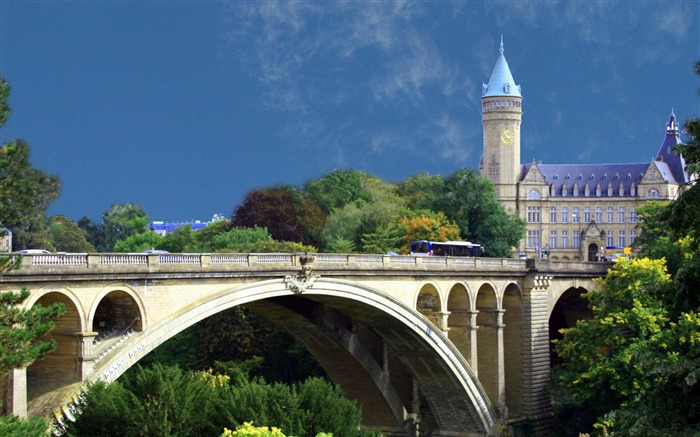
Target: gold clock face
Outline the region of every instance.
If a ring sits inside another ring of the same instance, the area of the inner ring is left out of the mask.
[[[514,135],[509,129],[505,129],[501,134],[501,144],[504,145],[508,146],[512,146],[514,142]]]

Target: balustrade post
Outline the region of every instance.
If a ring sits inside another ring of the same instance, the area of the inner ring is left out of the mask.
[[[159,255],[157,254],[148,254],[147,257],[147,263],[149,267],[152,266],[158,266],[159,264]]]
[[[211,265],[211,254],[201,254],[200,259],[200,266],[203,267],[210,267]]]
[[[87,257],[87,267],[90,268],[94,268],[99,267],[100,263],[100,255],[98,254],[88,254]]]

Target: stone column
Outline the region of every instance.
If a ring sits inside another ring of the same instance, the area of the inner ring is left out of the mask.
[[[505,310],[501,309],[495,311],[496,321],[495,325],[497,340],[497,355],[498,375],[497,379],[498,393],[498,404],[502,418],[508,417],[507,404],[506,406],[505,383],[505,361],[504,338],[504,330],[505,326],[503,323],[503,317]]]
[[[479,343],[477,348],[479,356],[479,378],[494,407],[498,410],[501,417],[506,417],[505,390],[505,359],[503,339],[503,309],[482,309],[479,315]]]
[[[475,376],[478,377],[478,354],[477,331],[478,327],[477,322],[477,316],[480,311],[468,311],[469,323],[467,328],[467,332],[469,345],[467,360]]]
[[[98,334],[97,332],[84,332],[76,334],[80,348],[79,360],[80,370],[80,376],[82,380],[84,380],[93,373],[95,361],[94,350],[94,341]]]
[[[450,314],[452,314],[448,311],[442,311],[438,313],[440,320],[440,328],[443,334],[447,337],[449,336],[449,331],[450,329],[448,325],[448,320]]]
[[[19,417],[26,418],[27,416],[27,382],[26,367],[19,369],[13,369],[9,374],[7,378],[8,390],[8,402],[7,411]]]

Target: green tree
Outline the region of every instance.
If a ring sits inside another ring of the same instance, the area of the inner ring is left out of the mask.
[[[22,303],[28,298],[30,292],[24,289],[18,292],[7,291],[0,294],[0,379],[4,381],[12,370],[26,367],[57,347],[55,341],[41,341],[42,337],[54,328],[56,318],[65,312],[65,305],[58,303],[47,307],[37,304],[28,309],[21,308]],[[26,217],[45,216],[46,205],[58,194],[59,180],[31,167],[28,160],[29,148],[23,141],[5,143],[0,148],[0,223],[21,226]],[[7,417],[0,420],[0,435],[30,435],[41,431],[41,423],[35,420],[26,421],[12,417]],[[9,86],[5,80],[0,77],[0,126],[4,123],[9,115],[7,101]],[[0,275],[9,269],[17,267],[19,262],[9,257],[0,257]],[[9,384],[5,383],[2,404],[3,414],[7,414]]]
[[[590,292],[586,296],[594,315],[592,319],[579,321],[576,327],[563,330],[564,337],[556,345],[556,353],[565,361],[555,373],[555,382],[564,400],[597,418],[596,427],[613,435],[628,436],[695,435],[700,429],[700,380],[700,314],[694,309],[674,316],[665,303],[665,296],[674,286],[674,281],[666,270],[664,260],[642,258],[618,262],[602,282],[599,290]]]
[[[377,178],[357,170],[347,169],[341,169],[329,173],[318,179],[306,183],[304,189],[325,214],[329,214],[334,210],[356,202],[360,204],[372,200],[372,194],[368,189],[366,183],[369,180]]]
[[[83,233],[86,240],[99,252],[107,252],[104,239],[104,227],[100,224],[95,223],[88,217],[84,216],[78,220],[77,224]]]
[[[28,144],[23,141],[19,140],[3,144],[0,148],[0,223],[4,224],[13,232],[13,245],[18,248],[41,248],[52,249],[45,213],[50,203],[57,198],[60,192],[60,180],[55,176],[49,175],[32,167],[29,161],[30,150]]]
[[[136,372],[125,374],[120,380],[108,385],[100,382],[90,385],[79,401],[80,415],[75,422],[68,425],[66,434],[72,436],[102,436],[125,435],[156,436],[176,435],[181,436],[219,435],[225,427],[237,427],[247,423],[264,423],[278,428],[287,435],[317,435],[314,430],[325,427],[340,436],[357,436],[361,412],[355,403],[343,398],[339,390],[326,381],[319,378],[310,379],[301,384],[289,385],[265,382],[262,378],[251,378],[240,368],[228,367],[229,374],[216,374],[211,371],[199,372],[187,372],[178,368],[156,365],[151,368],[139,368]]]
[[[429,195],[425,194],[421,197],[422,203],[427,205],[430,210],[443,212],[447,217],[458,225],[461,239],[481,244],[485,248],[487,256],[498,257],[510,257],[513,253],[512,247],[517,247],[525,231],[525,222],[513,212],[506,211],[504,207],[497,201],[494,189],[490,181],[479,176],[474,170],[464,169],[457,171],[446,179],[440,195]],[[440,184],[433,181],[432,185],[440,188]]]
[[[114,252],[129,253],[136,253],[151,249],[162,249],[165,238],[162,236],[152,231],[147,231],[131,235],[123,239],[117,241],[114,246]]]
[[[0,435],[7,437],[47,437],[49,425],[43,418],[36,417],[24,419],[13,415],[7,416],[0,416]]]
[[[361,420],[361,412],[355,403],[344,398],[339,388],[330,384],[325,380],[320,378],[309,378],[299,385],[300,408],[308,412],[308,416],[305,419],[304,435],[315,435],[319,433],[326,432],[336,435],[345,435],[351,430],[356,430]]]
[[[406,199],[407,203],[414,209],[427,210],[434,208],[438,203],[442,197],[445,190],[445,179],[440,175],[430,175],[426,173],[420,173],[410,177],[399,185],[399,194]]]
[[[196,236],[196,243],[193,251],[198,252],[215,252],[213,240],[219,235],[227,232],[232,229],[231,220],[219,220],[208,224],[204,229],[197,231]]]
[[[24,289],[19,292],[4,292],[0,294],[0,337],[1,341],[0,358],[0,377],[6,377],[11,370],[26,367],[55,349],[57,345],[55,340],[46,341],[39,341],[42,337],[50,332],[55,326],[55,319],[65,312],[65,305],[58,303],[47,307],[37,304],[28,309],[20,308],[21,304],[29,297],[29,291]]]
[[[104,246],[107,251],[113,251],[116,244],[119,240],[124,240],[132,235],[147,232],[148,218],[142,207],[138,205],[129,203],[111,205],[111,208],[103,213],[102,224],[104,231]]]
[[[172,232],[165,235],[158,248],[174,253],[197,252],[197,234],[203,230],[193,231],[191,224],[185,225],[177,228]]]
[[[215,415],[215,409],[217,401],[216,387],[191,372],[187,372],[177,367],[166,367],[157,364],[149,368],[142,368],[132,375],[110,384],[96,383],[88,387],[78,404],[81,413],[77,421],[68,425],[67,434],[73,436],[105,436],[127,435],[151,437],[170,436],[194,437],[218,434],[224,425],[218,421]]]
[[[48,221],[54,247],[56,251],[79,253],[95,252],[95,248],[86,240],[85,235],[78,225],[67,217],[63,215],[55,215],[50,217]]]

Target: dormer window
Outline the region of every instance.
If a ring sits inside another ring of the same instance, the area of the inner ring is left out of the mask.
[[[556,188],[554,184],[551,184],[550,187],[550,195],[551,197],[555,197],[556,195]]]
[[[578,184],[575,184],[573,188],[573,196],[578,198],[579,190]]]
[[[624,183],[620,183],[619,190],[619,196],[622,197],[624,196]]]
[[[590,179],[593,180],[595,179],[595,176],[592,172]]]
[[[510,84],[506,83],[504,86],[504,91],[506,94],[510,94]]]
[[[565,183],[562,187],[562,197],[567,197],[568,195],[568,189],[566,184]]]
[[[596,196],[599,197],[601,196],[601,186],[602,185],[598,184],[596,186]]]
[[[584,193],[585,197],[589,197],[590,195],[590,188],[588,184],[586,184],[584,188]]]
[[[616,173],[615,178],[615,179],[619,179],[620,177],[618,173]]]
[[[631,180],[632,176],[631,178],[631,173],[628,173],[627,178],[629,180]]]
[[[540,199],[541,197],[541,195],[539,191],[535,189],[533,189],[529,191],[527,197],[529,199]]]
[[[566,179],[570,179],[571,175],[570,177],[570,174],[567,174],[566,177]]]
[[[631,196],[636,196],[636,187],[633,183],[630,188],[630,192]]]
[[[607,180],[608,177],[606,172],[603,176],[603,179]]]
[[[578,179],[582,179],[583,177],[581,173],[578,175]]]
[[[608,186],[608,197],[612,197],[613,195],[613,187],[612,183],[609,183]]]
[[[558,180],[558,174],[555,174],[553,177],[554,180]]]

